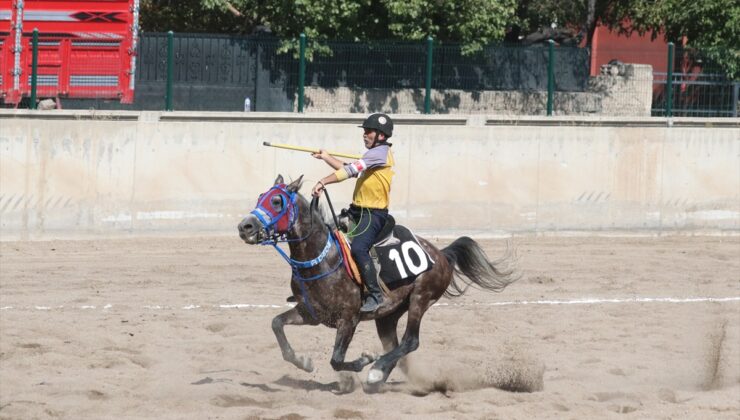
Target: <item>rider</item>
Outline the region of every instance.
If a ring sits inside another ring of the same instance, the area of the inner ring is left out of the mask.
[[[364,129],[363,140],[367,151],[360,159],[350,163],[343,162],[330,155],[323,149],[311,156],[324,161],[336,171],[319,180],[312,190],[312,196],[320,196],[326,185],[343,181],[351,177],[357,177],[352,202],[349,209],[350,216],[358,223],[354,231],[359,233],[352,239],[351,253],[357,264],[362,278],[369,292],[363,302],[361,313],[375,312],[383,301],[383,296],[378,284],[377,273],[369,252],[378,234],[382,229],[388,217],[388,209],[394,161],[391,151],[391,144],[386,141],[393,133],[393,121],[387,114],[375,113],[366,118],[360,127]]]

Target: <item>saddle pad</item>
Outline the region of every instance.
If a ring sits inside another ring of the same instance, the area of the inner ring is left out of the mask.
[[[342,232],[335,228],[332,233],[339,245],[343,260],[343,265],[345,270],[349,276],[353,280],[361,287],[363,284],[359,271],[350,251],[350,245]]]
[[[386,284],[404,280],[413,280],[419,275],[427,271],[432,268],[434,262],[421,245],[418,240],[412,232],[404,226],[396,225],[393,230],[392,234],[374,246],[380,266],[380,276]]]

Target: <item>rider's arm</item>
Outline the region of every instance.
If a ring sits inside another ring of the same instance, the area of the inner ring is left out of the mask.
[[[368,169],[386,165],[390,146],[384,145],[369,149],[362,157],[362,158],[348,164],[343,165],[341,168],[337,168],[335,174],[339,182],[351,177],[358,177],[360,173]]]
[[[336,173],[332,173],[319,180],[317,183],[312,189],[312,195],[315,196],[319,195],[326,185],[336,183],[340,181],[335,174]]]
[[[318,159],[323,160],[334,169],[337,170],[341,168],[346,164],[342,161],[334,157],[328,153],[324,150],[320,150],[319,153],[313,153],[312,156]]]
[[[361,172],[367,169],[375,167],[386,165],[389,150],[389,146],[380,146],[369,150],[365,153],[361,159],[346,164],[322,151],[313,155],[314,157],[325,160],[329,164],[337,171],[321,179],[313,188],[312,193],[314,196],[318,195],[325,185],[341,182],[351,177],[358,177]],[[333,165],[324,155],[339,163],[338,167]]]

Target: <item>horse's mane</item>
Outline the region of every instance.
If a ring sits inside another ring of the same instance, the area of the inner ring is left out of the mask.
[[[334,222],[333,221],[333,217],[329,211],[322,202],[322,200],[320,199],[317,206],[311,208],[311,213],[317,215],[321,219],[323,223],[332,226]],[[299,192],[299,196],[304,200],[306,205],[310,206],[311,201],[312,197],[308,198]]]
[[[332,226],[334,222],[331,214],[329,210],[323,204],[320,199],[318,204],[312,211],[319,216],[324,223]]]
[[[320,199],[318,205],[314,208],[311,209],[311,212],[319,216],[323,223],[332,226],[333,224],[333,218],[331,214],[324,205]],[[298,196],[306,201],[306,205],[310,206],[312,198],[309,193],[309,196],[304,196],[300,191],[304,183],[301,175],[298,182],[296,191],[298,191]]]

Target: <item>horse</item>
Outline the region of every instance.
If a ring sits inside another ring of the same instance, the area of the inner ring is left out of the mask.
[[[272,245],[292,267],[291,289],[297,303],[293,308],[278,315],[272,320],[272,329],[277,339],[284,359],[302,370],[310,372],[314,369],[310,358],[296,354],[287,339],[284,330],[284,325],[324,325],[337,330],[331,361],[334,370],[361,372],[365,366],[374,363],[367,375],[367,385],[379,385],[385,382],[400,359],[418,348],[420,324],[426,311],[444,295],[448,297],[462,296],[471,284],[487,290],[499,292],[519,277],[514,275],[515,270],[504,270],[496,267],[511,256],[491,262],[477,242],[468,237],[460,237],[441,250],[422,238],[417,239],[434,262],[431,269],[421,274],[412,282],[393,289],[382,306],[375,313],[361,314],[361,289],[344,268],[340,248],[314,197],[311,203],[299,193],[303,180],[303,176],[287,185],[279,174],[272,187],[258,198],[257,207],[238,224],[239,237],[247,244]],[[359,322],[373,319],[385,354],[378,357],[364,352],[357,360],[345,361],[345,356]],[[398,320],[404,313],[408,313],[406,330],[399,344],[397,333]],[[287,242],[290,255],[277,246],[277,242]]]

